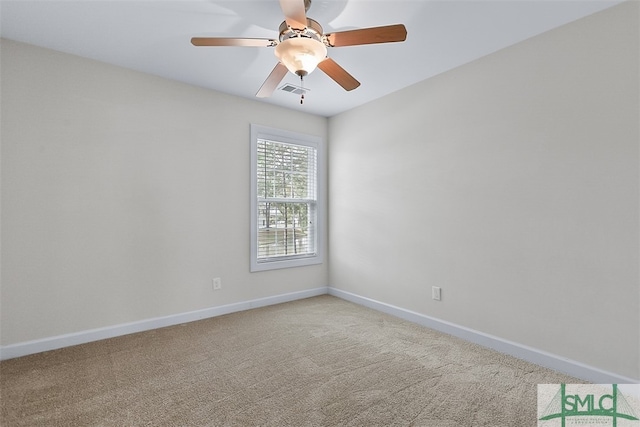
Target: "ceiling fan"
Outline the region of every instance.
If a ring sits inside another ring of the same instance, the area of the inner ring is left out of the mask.
[[[286,20],[279,26],[279,39],[252,38],[194,37],[190,41],[195,46],[275,47],[275,55],[279,61],[256,94],[257,97],[269,97],[289,70],[302,79],[317,67],[347,91],[357,88],[361,84],[357,80],[327,55],[327,48],[393,42],[400,42],[406,40],[407,32],[405,26],[401,24],[360,29],[324,34],[322,26],[316,21],[307,17],[306,13],[311,5],[311,0],[278,0]]]

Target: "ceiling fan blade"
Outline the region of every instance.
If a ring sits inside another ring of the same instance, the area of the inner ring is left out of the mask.
[[[402,24],[396,24],[387,26],[359,29],[333,33],[326,35],[328,42],[331,47],[337,47],[359,45],[405,41],[407,34],[406,27]]]
[[[190,42],[195,46],[230,46],[253,47],[271,47],[276,45],[277,41],[272,39],[250,38],[230,38],[208,37],[193,37]]]
[[[360,86],[360,82],[359,82],[345,70],[333,60],[331,58],[327,58],[318,64],[318,68],[320,69],[337,83],[345,89],[345,90],[350,91]]]
[[[256,95],[256,97],[265,98],[271,96],[271,95],[287,73],[288,69],[281,63],[279,62],[272,71],[259,90]]]
[[[288,25],[293,28],[302,30],[307,27],[307,20],[305,8],[305,4],[304,0],[280,0],[280,5],[286,19],[285,19]]]

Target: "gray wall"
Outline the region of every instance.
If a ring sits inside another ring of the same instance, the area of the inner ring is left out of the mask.
[[[2,40],[2,260],[1,345],[5,345],[304,290],[327,286],[328,265],[249,274],[249,236],[250,122],[327,137],[327,119],[217,93],[69,55]],[[211,278],[222,277],[223,290],[212,292]]]
[[[640,289],[638,273],[639,241],[639,65],[638,2],[629,2],[544,34],[330,119],[330,284],[335,288],[427,315],[632,378],[640,378]],[[431,286],[442,286],[442,302],[431,300]]]

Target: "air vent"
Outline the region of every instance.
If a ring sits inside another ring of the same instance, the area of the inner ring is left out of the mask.
[[[286,84],[279,88],[279,89],[286,92],[292,93],[298,95],[305,94],[310,90],[308,89],[296,86],[290,84]]]

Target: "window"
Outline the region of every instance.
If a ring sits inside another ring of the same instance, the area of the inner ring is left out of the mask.
[[[322,242],[324,204],[322,194],[323,148],[321,138],[274,129],[256,125],[251,125],[251,198],[251,271],[258,271],[323,263]]]

